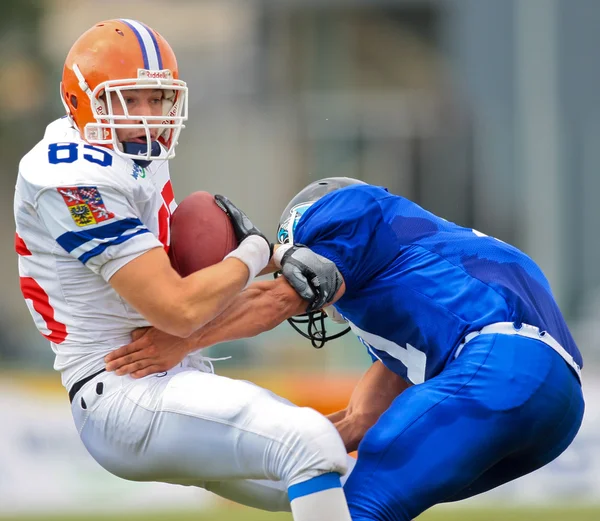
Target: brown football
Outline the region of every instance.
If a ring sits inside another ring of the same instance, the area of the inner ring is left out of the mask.
[[[169,255],[172,265],[177,272],[184,277],[194,272],[220,262],[230,252],[238,246],[233,227],[227,215],[218,207],[210,193],[202,191],[197,191],[184,198],[175,210],[171,218],[171,240]]]

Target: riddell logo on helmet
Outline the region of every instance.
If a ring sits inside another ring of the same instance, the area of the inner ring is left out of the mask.
[[[162,70],[154,70],[138,69],[138,79],[157,79],[172,80],[172,74],[171,70],[166,69]]]
[[[107,129],[94,127],[86,126],[85,131],[85,139],[91,141],[104,140],[108,139],[109,134]]]
[[[168,114],[168,116],[176,116],[178,111],[177,103],[175,103],[171,109]]]

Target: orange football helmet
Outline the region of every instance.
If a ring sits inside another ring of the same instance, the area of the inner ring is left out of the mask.
[[[188,104],[186,83],[180,79],[175,55],[171,47],[161,35],[141,22],[127,19],[117,19],[98,23],[82,35],[71,48],[65,62],[60,90],[62,100],[68,115],[88,143],[111,147],[121,156],[150,161],[157,158],[151,146],[150,128],[159,128],[159,141],[163,147],[159,152],[160,159],[169,159],[175,155],[174,149],[187,117]],[[163,90],[163,121],[157,121],[156,117],[132,115],[128,113],[122,92],[137,89]],[[143,128],[146,134],[147,146],[136,154],[128,153],[118,139],[116,128]],[[111,94],[115,92],[123,107],[124,115],[114,115]]]

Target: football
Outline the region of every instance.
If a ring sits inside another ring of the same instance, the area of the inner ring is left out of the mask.
[[[171,240],[169,255],[173,268],[184,277],[194,272],[220,262],[227,254],[238,246],[233,227],[225,212],[219,208],[215,202],[212,194],[202,191],[197,191],[184,198],[175,210],[171,218]]]

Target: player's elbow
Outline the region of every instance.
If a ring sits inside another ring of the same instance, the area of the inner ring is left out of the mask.
[[[176,325],[170,334],[182,338],[186,338],[192,335],[198,328],[196,325],[191,322],[183,322]]]
[[[189,306],[184,305],[181,301],[176,300],[169,302],[164,302],[153,316],[146,316],[149,322],[156,328],[168,334],[182,338],[187,338],[203,325],[204,320],[198,314],[197,310]]]
[[[188,338],[198,327],[190,317],[183,314],[176,314],[174,313],[158,317],[154,320],[149,320],[154,327],[168,334],[182,338]]]

